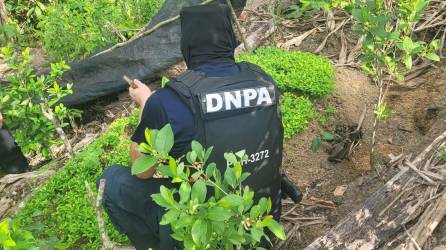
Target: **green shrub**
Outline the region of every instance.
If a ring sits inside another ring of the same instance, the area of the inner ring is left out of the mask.
[[[79,111],[65,107],[62,103],[57,104],[63,97],[72,93],[72,84],[67,84],[67,88],[61,88],[57,82],[65,70],[69,68],[63,61],[51,64],[51,71],[46,75],[37,75],[34,71],[31,64],[31,57],[29,54],[29,48],[24,49],[21,53],[18,53],[10,47],[3,47],[1,51],[9,67],[13,70],[11,74],[7,75],[6,79],[9,83],[8,85],[0,88],[0,107],[5,117],[5,123],[12,131],[17,142],[21,147],[24,153],[34,152],[40,153],[45,157],[50,156],[50,147],[62,141],[57,135],[55,126],[59,123],[62,128],[68,126],[67,119],[80,115]],[[49,112],[54,113],[56,123],[44,115]]]
[[[93,1],[85,0],[66,0],[62,2],[56,1],[47,6],[43,15],[39,17],[38,34],[42,41],[44,47],[51,58],[58,60],[63,59],[67,60],[80,59],[103,47],[120,42],[119,38],[113,31],[112,26],[120,30],[122,34],[128,38],[132,36],[136,31],[144,26],[161,7],[163,0],[117,1],[119,0],[97,0]]]
[[[272,76],[282,91],[296,91],[308,95],[316,97],[323,97],[328,95],[334,88],[334,70],[332,65],[327,59],[310,53],[297,51],[286,51],[276,48],[259,48],[253,53],[244,53],[238,56],[238,61],[247,61],[256,64]]]
[[[284,134],[286,139],[290,138],[294,135],[303,131],[307,126],[309,122],[316,114],[313,109],[313,105],[311,101],[307,98],[302,96],[298,97],[296,95],[289,93],[284,93],[281,97],[281,107],[282,117],[284,128]]]
[[[168,155],[174,144],[174,135],[171,127],[168,123],[160,130],[145,129],[146,142],[139,144],[139,151],[145,154],[138,158],[132,167],[132,174],[139,174],[155,167],[162,175],[170,178],[172,182],[177,184],[179,188],[160,187],[160,193],[152,194],[152,199],[160,206],[165,208],[167,212],[163,215],[160,224],[171,226],[173,238],[183,243],[184,249],[204,250],[209,249],[255,249],[263,238],[271,241],[264,231],[268,229],[282,241],[286,238],[283,228],[269,213],[272,205],[271,199],[263,197],[255,205],[254,198],[254,192],[247,186],[243,186],[243,181],[249,177],[251,173],[243,172],[243,162],[248,160],[245,150],[234,153],[225,153],[224,156],[228,163],[224,175],[214,163],[208,161],[214,147],[206,148],[196,141],[191,141],[191,151],[187,153],[185,161],[172,158]],[[179,196],[174,197],[177,192]]]
[[[16,219],[21,226],[32,226],[36,224],[44,225],[33,232],[35,237],[44,238],[52,236],[56,236],[68,246],[74,249],[100,249],[100,239],[94,210],[87,198],[85,189],[84,180],[93,184],[106,167],[114,163],[129,165],[129,149],[130,141],[127,132],[138,123],[138,115],[136,111],[131,117],[118,119],[111,125],[109,130],[73,158],[67,161],[61,171],[53,176],[49,181],[35,192],[32,197],[18,214]],[[118,233],[108,221],[107,229],[110,236],[115,242],[126,242],[125,237]]]

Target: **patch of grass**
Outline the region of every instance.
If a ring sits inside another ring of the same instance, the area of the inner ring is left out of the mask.
[[[53,176],[49,181],[34,193],[32,198],[18,214],[16,220],[22,227],[32,227],[37,224],[41,225],[33,230],[34,237],[45,238],[56,236],[65,243],[68,247],[76,249],[100,249],[100,239],[94,210],[87,199],[84,181],[88,181],[91,185],[95,185],[96,180],[106,167],[114,163],[128,165],[130,159],[128,151],[130,143],[129,136],[125,131],[130,127],[136,127],[138,120],[138,112],[134,112],[130,117],[120,118],[111,124],[109,130],[73,158],[67,161],[61,171]],[[118,233],[107,219],[107,229],[110,236],[116,242],[126,242],[126,238]]]
[[[310,121],[316,114],[313,109],[313,105],[311,101],[307,97],[299,96],[299,97],[291,93],[284,93],[281,98],[281,105],[282,117],[284,128],[284,134],[286,139],[290,138],[294,135],[303,131],[307,126]]]
[[[324,97],[331,93],[334,88],[334,70],[332,65],[328,59],[307,52],[295,51],[287,51],[277,48],[260,48],[251,53],[244,53],[238,56],[237,61],[247,61],[256,64],[272,76],[282,91],[289,91],[298,92],[313,97]]]

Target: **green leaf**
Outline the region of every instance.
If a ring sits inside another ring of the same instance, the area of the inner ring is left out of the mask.
[[[192,238],[195,244],[196,243],[198,245],[203,245],[201,244],[205,241],[207,233],[207,224],[204,220],[200,219],[199,219],[197,220],[196,220],[192,227],[191,232]]]
[[[218,202],[220,205],[220,206],[225,208],[227,207],[231,207],[238,206],[243,204],[243,199],[241,196],[234,194],[230,194],[225,196]]]
[[[198,142],[194,140],[191,143],[191,148],[193,152],[194,150],[197,154],[198,155],[204,150],[202,145]]]
[[[406,68],[406,69],[411,70],[412,68],[412,56],[408,55],[407,55],[403,57],[403,61]]]
[[[171,190],[162,185],[160,188],[160,193],[162,198],[167,202],[172,205],[175,205],[176,203],[173,197],[173,194]]]
[[[285,240],[286,238],[286,236],[283,228],[281,224],[274,220],[272,220],[267,227],[275,236],[281,240]]]
[[[273,218],[272,215],[268,215],[264,217],[260,223],[259,226],[263,228],[264,227],[268,226],[271,222],[272,220],[273,222]]]
[[[224,157],[229,163],[233,164],[237,162],[237,158],[236,158],[235,154],[231,153],[224,153]]]
[[[211,163],[206,167],[205,176],[206,174],[206,178],[210,179],[213,176],[214,172],[217,168],[216,169],[216,165],[215,163]]]
[[[172,148],[174,144],[174,136],[173,131],[170,124],[166,124],[157,134],[156,137],[154,144],[157,151],[158,152],[164,156],[167,156]]]
[[[160,206],[166,208],[172,208],[173,206],[162,197],[161,194],[157,193],[159,194],[152,194],[151,196],[153,201]]]
[[[208,211],[207,218],[213,221],[224,221],[230,218],[232,214],[231,213],[230,211],[222,207],[212,207],[208,209]]]
[[[235,177],[238,181],[240,177],[241,177],[242,173],[242,166],[240,162],[236,162],[234,165],[234,171]]]
[[[157,161],[158,160],[154,157],[149,155],[145,155],[136,159],[131,169],[132,176],[133,175],[134,175],[142,173],[152,168],[156,165]]]
[[[323,140],[328,141],[333,141],[335,138],[334,134],[328,132],[324,132],[322,135]]]
[[[319,138],[318,136],[314,138],[311,145],[311,149],[314,151],[315,151],[319,150],[321,145],[321,141],[320,136]]]
[[[440,58],[437,54],[433,53],[429,53],[426,55],[426,59],[427,58],[433,61],[438,61],[436,62],[440,61]]]
[[[246,150],[241,150],[235,153],[235,155],[239,158],[241,159],[246,154]]]
[[[230,167],[227,167],[224,174],[224,182],[225,182],[231,186],[234,187],[236,183],[236,179],[234,171],[234,169]]]
[[[255,227],[251,229],[251,235],[253,239],[257,242],[260,242],[261,239],[264,234],[264,231],[262,229],[256,228]]]
[[[190,198],[191,188],[190,184],[187,182],[183,182],[180,187],[179,191],[180,199],[180,203],[184,203],[188,201],[189,201]]]
[[[207,193],[207,189],[206,185],[203,181],[199,179],[193,184],[191,192],[191,198],[192,200],[197,199],[199,203],[203,203],[205,201]]]
[[[163,215],[161,221],[160,220],[160,225],[166,225],[170,224],[178,219],[179,214],[180,216],[180,211],[175,209],[171,209],[173,210],[170,210]]]
[[[212,153],[214,147],[212,145],[211,147],[207,149],[205,154],[204,161],[204,162],[208,162],[207,161]]]
[[[260,215],[264,214],[268,209],[269,205],[268,204],[268,199],[264,197],[262,197],[259,201],[258,206],[259,204],[260,210]]]

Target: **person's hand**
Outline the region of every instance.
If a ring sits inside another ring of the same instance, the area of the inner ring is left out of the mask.
[[[134,86],[136,88],[130,87],[129,90],[129,94],[132,100],[136,102],[141,108],[144,108],[145,103],[152,93],[149,87],[144,84],[138,80],[136,78],[135,80],[133,80]]]
[[[0,114],[0,128],[4,127],[3,126],[3,117],[1,113]]]

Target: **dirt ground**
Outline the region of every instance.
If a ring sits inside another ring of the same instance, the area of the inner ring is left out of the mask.
[[[286,142],[284,158],[284,168],[289,177],[305,191],[304,204],[311,203],[311,197],[333,202],[334,208],[315,207],[307,205],[298,205],[291,214],[295,217],[300,217],[302,221],[294,222],[284,222],[288,229],[294,227],[289,235],[291,239],[280,249],[302,249],[322,234],[351,211],[361,205],[363,201],[383,183],[387,176],[391,176],[395,169],[388,169],[385,165],[389,154],[398,155],[404,152],[411,152],[420,141],[433,123],[439,119],[446,118],[436,116],[439,112],[446,109],[446,66],[442,64],[415,80],[409,85],[419,85],[415,88],[400,87],[395,86],[390,89],[388,105],[395,110],[394,114],[379,126],[377,150],[375,157],[381,177],[378,177],[375,167],[371,167],[369,155],[373,117],[371,109],[377,95],[376,88],[365,75],[356,70],[343,67],[336,68],[336,87],[333,96],[319,104],[323,108],[333,104],[336,108],[332,121],[325,125],[315,120],[305,132]],[[333,131],[336,125],[356,125],[361,114],[364,104],[369,108],[364,122],[362,143],[355,150],[350,160],[334,163],[328,161],[329,151],[329,145],[322,143],[321,150],[313,151],[310,146],[314,138],[326,131]],[[345,193],[340,196],[334,196],[334,191],[341,186],[346,187]],[[293,208],[292,204],[284,205],[284,213]],[[319,218],[312,220],[318,224],[310,225],[304,219]]]

